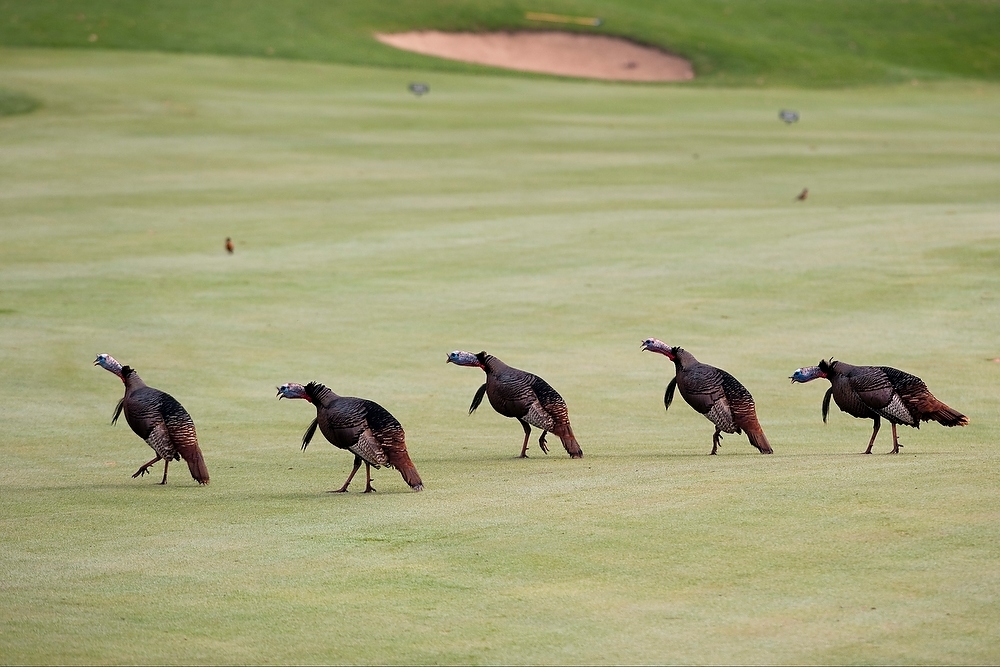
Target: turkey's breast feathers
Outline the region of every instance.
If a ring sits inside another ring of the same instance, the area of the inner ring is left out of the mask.
[[[531,385],[539,378],[529,373],[509,367],[505,367],[496,371],[488,372],[486,393],[492,407],[501,415],[514,418],[523,418],[527,413],[530,407],[539,401]]]
[[[482,359],[487,377],[486,394],[491,405],[497,413],[510,418],[516,418],[547,431],[569,424],[568,412],[565,401],[545,380],[531,373],[507,365],[495,357],[483,354]]]

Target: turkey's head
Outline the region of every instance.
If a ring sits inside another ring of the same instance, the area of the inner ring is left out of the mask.
[[[311,400],[303,385],[296,383],[286,383],[277,388],[277,397],[280,401],[281,398],[298,399],[304,399],[311,402]]]
[[[449,353],[446,363],[453,363],[457,365],[464,366],[483,367],[482,363],[477,355],[463,351],[457,350]]]
[[[676,356],[675,352],[675,348],[658,339],[652,338],[648,338],[641,343],[641,350],[655,352],[666,356],[671,360],[675,360]]]
[[[95,366],[99,366],[113,373],[124,381],[123,366],[118,361],[108,354],[103,353],[98,355],[94,363]]]
[[[798,368],[790,377],[791,383],[805,383],[818,378],[827,378],[827,373],[819,366]]]

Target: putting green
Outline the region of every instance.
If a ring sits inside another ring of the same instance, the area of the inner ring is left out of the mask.
[[[0,87],[43,101],[32,114],[0,117],[0,358],[2,362],[0,661],[7,663],[641,663],[982,663],[1000,660],[997,398],[1000,314],[1000,86],[952,83],[838,91],[699,89],[492,77],[204,56],[8,49],[0,51]],[[887,431],[863,458],[871,425],[834,411],[827,426],[820,420],[821,385],[790,386],[789,373],[822,357],[895,366],[921,376],[940,399],[971,416],[968,428],[902,430],[903,455],[890,457]],[[392,469],[375,473],[376,494],[327,495],[350,470],[351,457],[318,440],[303,454],[297,444],[314,413],[305,403],[274,400],[275,385],[310,380],[381,403],[400,419],[427,490],[413,495]],[[481,373],[444,364],[455,348],[487,351],[544,377],[565,397],[586,458],[573,462],[559,449],[516,461],[522,430],[485,407],[467,416]],[[111,416],[122,386],[90,362],[108,351],[184,404],[196,422],[213,483],[200,489],[177,464],[166,487],[130,476],[151,450]],[[775,455],[761,457],[739,436],[728,436],[718,457],[710,457],[712,426],[680,401],[663,413],[668,362],[638,348],[654,335],[736,375],[752,392]],[[426,81],[431,92],[419,99],[406,91],[410,81]],[[778,121],[782,107],[801,112],[797,125]]]

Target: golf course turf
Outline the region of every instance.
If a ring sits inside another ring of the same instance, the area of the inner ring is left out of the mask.
[[[24,46],[0,48],[0,89],[40,103],[32,112],[0,116],[0,357],[6,382],[0,383],[0,663],[994,663],[1000,660],[1000,474],[998,393],[1000,341],[1000,84],[946,73],[903,83],[838,87],[627,85],[491,73],[458,64],[426,69],[252,57]],[[298,445],[315,412],[305,401],[276,401],[275,385],[312,380],[380,403],[399,419],[426,490],[413,494],[394,469],[373,470],[376,494],[329,494],[349,472],[353,457],[317,437],[305,453]],[[901,454],[892,457],[888,424],[865,457],[871,425],[833,409],[826,425],[819,414],[826,382],[792,386],[791,371],[831,356],[855,364],[890,365],[920,376],[939,399],[969,416],[969,427],[900,428]],[[153,454],[123,423],[110,424],[122,383],[91,363],[103,351],[134,367],[148,384],[172,394],[192,413],[212,482],[201,488],[175,463],[166,486],[130,475]],[[571,461],[553,437],[546,457],[532,438],[527,460],[517,460],[523,431],[485,405],[467,415],[483,373],[444,363],[453,349],[484,350],[544,378],[564,397],[585,458]],[[665,414],[662,393],[674,370],[668,360],[638,349],[652,335],[730,372],[750,390],[775,455],[762,457],[740,435],[726,435],[719,456],[709,457],[713,425],[678,399]],[[588,5],[557,4],[545,10],[586,12]],[[431,87],[420,99],[406,89],[415,80]],[[799,123],[780,122],[780,109],[799,111]]]

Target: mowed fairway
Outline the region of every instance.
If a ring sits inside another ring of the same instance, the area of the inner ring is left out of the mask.
[[[1000,415],[998,409],[1000,298],[1000,85],[960,82],[837,91],[693,89],[386,70],[222,57],[7,49],[0,52],[0,84],[43,100],[37,112],[0,119],[0,421],[0,662],[9,663],[994,663],[1000,660]],[[968,428],[900,429],[903,454],[893,457],[887,423],[870,457],[861,456],[872,426],[833,410],[826,426],[819,415],[826,381],[792,387],[787,376],[822,357],[898,367],[921,376],[940,399],[971,416]],[[393,469],[375,472],[376,494],[327,495],[345,479],[353,458],[317,437],[303,454],[298,441],[316,413],[302,401],[275,401],[275,385],[310,380],[381,403],[401,421],[426,490],[414,495]],[[153,454],[123,423],[109,424],[122,384],[91,363],[98,352],[109,352],[182,402],[194,417],[213,482],[201,488],[175,463],[167,486],[129,476]],[[483,373],[444,364],[455,348],[490,352],[549,381],[565,398],[586,458],[571,461],[551,436],[551,454],[516,460],[523,431],[485,406],[466,415]],[[661,400],[673,366],[638,346],[653,335],[731,372],[751,390],[775,454],[764,458],[735,434],[710,458],[712,425],[677,398],[667,414]],[[414,79],[429,82],[431,94],[417,100],[405,88]],[[776,118],[780,108],[797,109],[803,120],[789,127]]]

